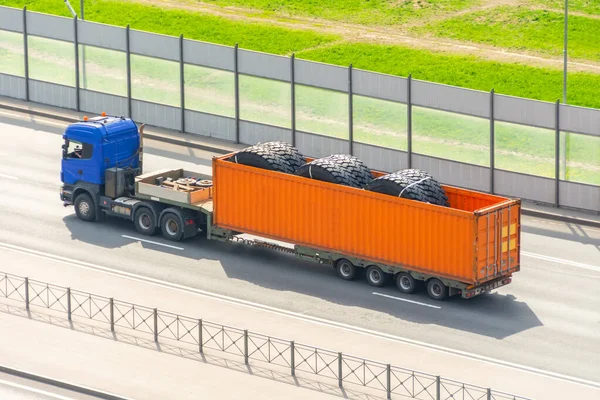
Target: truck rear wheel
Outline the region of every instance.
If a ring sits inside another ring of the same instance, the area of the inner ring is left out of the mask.
[[[430,298],[434,300],[440,301],[445,300],[448,296],[449,291],[447,286],[443,284],[438,278],[433,278],[428,281],[427,286],[427,292]]]
[[[407,294],[411,294],[415,293],[418,287],[419,282],[412,277],[409,273],[403,272],[396,275],[396,285],[400,291]]]
[[[168,240],[175,241],[179,241],[183,234],[183,227],[182,223],[180,219],[176,214],[171,212],[167,212],[162,216],[160,225],[163,237]]]
[[[141,234],[145,235],[150,236],[154,234],[156,229],[156,223],[154,215],[151,210],[146,207],[141,207],[136,210],[134,218],[134,224],[137,231]]]
[[[366,273],[366,279],[369,284],[376,287],[381,287],[385,285],[386,279],[386,274],[379,267],[375,266],[368,266]]]
[[[90,222],[95,220],[96,216],[96,212],[94,203],[91,197],[86,193],[80,193],[76,198],[74,203],[75,209],[76,214],[79,219]]]
[[[342,279],[347,280],[353,280],[355,277],[357,268],[349,261],[345,259],[341,259],[336,262],[336,272]]]

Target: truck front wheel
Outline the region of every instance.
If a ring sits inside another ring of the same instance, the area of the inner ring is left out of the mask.
[[[428,281],[427,286],[427,292],[430,298],[434,300],[440,301],[445,300],[448,295],[449,291],[447,286],[442,283],[439,279],[433,278]]]
[[[183,227],[180,218],[175,214],[171,212],[167,212],[162,216],[161,221],[161,230],[164,238],[168,240],[175,241],[179,241],[183,234]]]
[[[75,209],[76,214],[79,219],[90,222],[95,220],[96,216],[96,212],[94,203],[91,197],[86,193],[80,193],[76,198],[74,203]]]

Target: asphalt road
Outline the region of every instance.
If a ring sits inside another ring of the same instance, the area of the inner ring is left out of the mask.
[[[600,295],[597,288],[600,281],[600,231],[590,228],[534,219],[524,216],[522,234],[523,254],[522,271],[514,276],[513,283],[495,293],[468,300],[452,299],[443,303],[434,303],[424,294],[410,296],[402,295],[392,286],[375,290],[362,281],[346,282],[336,277],[331,269],[277,253],[245,248],[240,245],[216,243],[197,238],[175,245],[157,236],[151,239],[156,243],[141,242],[132,224],[125,221],[112,220],[102,223],[86,223],[77,219],[72,208],[64,208],[58,197],[62,123],[46,122],[37,118],[14,118],[0,116],[0,131],[4,140],[0,150],[0,242],[63,256],[296,312],[440,346],[596,382],[600,381]],[[211,153],[148,141],[145,145],[145,170],[173,167],[210,173]]]

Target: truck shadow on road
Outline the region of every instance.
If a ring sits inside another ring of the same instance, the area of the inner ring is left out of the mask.
[[[258,296],[264,298],[279,298],[268,305],[391,334],[406,335],[404,322],[444,327],[497,339],[503,339],[543,325],[528,305],[509,294],[491,293],[466,300],[456,296],[441,302],[431,301],[424,291],[411,295],[402,294],[391,281],[383,288],[370,287],[362,277],[350,282],[338,279],[332,267],[298,259],[291,255],[264,249],[247,247],[241,244],[217,242],[198,237],[178,243],[164,241],[160,234],[149,238],[140,236],[129,221],[110,219],[103,222],[90,224],[79,220],[72,214],[63,219],[72,239],[108,249],[114,249],[127,246],[136,241],[121,236],[126,235],[175,246],[180,249],[165,247],[152,243],[140,242],[141,246],[149,252],[143,255],[154,267],[147,272],[154,278],[163,279],[167,275],[170,282],[210,291],[214,290],[203,281],[207,275],[217,276],[222,272],[215,269],[218,264],[229,279],[241,281],[232,283],[224,282],[224,287],[232,289],[224,294],[240,298],[249,293],[256,299],[257,286],[268,290]],[[270,290],[286,292],[285,298],[273,294]],[[512,285],[518,285],[519,277],[517,273]],[[511,284],[503,291],[510,293]],[[180,268],[173,272],[179,262]],[[131,257],[141,254],[133,252]]]

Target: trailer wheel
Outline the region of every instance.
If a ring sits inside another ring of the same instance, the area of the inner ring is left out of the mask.
[[[179,241],[183,234],[183,228],[182,223],[180,219],[176,214],[171,212],[167,212],[162,216],[161,221],[161,229],[163,237],[168,240],[175,241]]]
[[[375,266],[368,266],[366,273],[366,279],[369,284],[376,287],[383,287],[386,282],[386,274],[379,267]]]
[[[413,278],[410,274],[405,272],[402,272],[396,275],[396,285],[400,291],[407,294],[411,294],[415,293],[418,287],[418,281]]]
[[[136,210],[134,217],[134,224],[137,231],[141,234],[148,236],[154,235],[156,228],[156,223],[154,215],[151,210],[146,207],[141,207]]]
[[[336,272],[342,279],[347,280],[352,280],[355,278],[357,270],[356,266],[349,261],[345,259],[341,259],[336,262]]]
[[[433,278],[428,281],[427,286],[427,292],[430,298],[434,300],[440,301],[445,300],[448,296],[449,290],[447,286],[443,284],[438,278]]]
[[[79,219],[90,222],[95,220],[96,216],[96,212],[94,203],[91,197],[86,193],[80,193],[76,198],[74,203],[75,209],[76,214]]]

